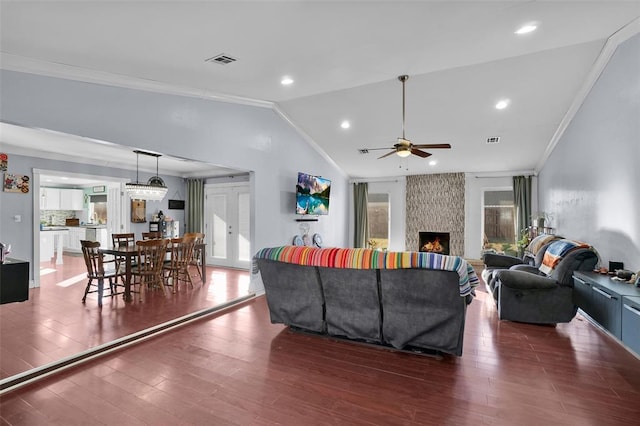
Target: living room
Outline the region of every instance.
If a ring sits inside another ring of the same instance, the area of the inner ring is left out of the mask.
[[[326,246],[348,247],[352,245],[351,200],[351,182],[360,180],[383,186],[389,193],[402,194],[400,205],[393,204],[391,235],[395,250],[416,250],[409,242],[416,237],[405,204],[410,195],[407,181],[430,173],[404,173],[405,162],[395,162],[396,175],[365,177],[345,172],[336,161],[304,132],[305,126],[293,126],[289,117],[271,103],[241,99],[236,102],[198,94],[187,95],[163,92],[154,87],[140,89],[128,84],[112,85],[99,81],[78,81],[51,70],[40,73],[26,66],[3,66],[0,76],[2,91],[2,121],[36,129],[48,129],[134,148],[145,149],[249,172],[252,195],[252,250],[287,244],[300,232],[292,207],[296,173],[301,171],[332,178],[331,214],[311,224],[313,232],[322,234]],[[509,157],[495,156],[502,166],[489,171],[459,170],[432,174],[462,174],[464,229],[453,230],[462,236],[461,253],[466,259],[479,260],[482,246],[481,196],[484,189],[512,187],[512,175],[534,175],[537,209],[553,213],[553,226],[559,234],[592,244],[598,251],[604,264],[610,260],[623,262],[626,269],[640,270],[640,215],[635,214],[640,208],[640,168],[637,164],[640,152],[638,60],[640,45],[636,22],[634,31],[619,34],[607,42],[594,64],[586,70],[569,108],[556,117],[543,143],[546,150],[532,167],[511,167],[525,155],[515,149]],[[36,225],[28,220],[16,222],[14,217],[32,218],[33,198],[28,196],[0,193],[2,208],[0,220],[0,240],[12,243],[12,256],[32,261],[34,250],[31,243],[19,244],[24,235],[31,235]],[[39,168],[51,168],[44,153],[40,156],[25,156],[24,161],[10,164],[10,171],[30,175],[31,160],[37,158]],[[363,147],[397,136],[400,120],[398,114],[389,120],[389,133],[372,142],[371,138],[360,142]],[[70,171],[80,172],[92,167],[70,162],[61,166]],[[399,87],[393,75],[385,89],[398,96]],[[378,167],[375,158],[370,156],[368,168],[374,170]],[[3,152],[15,155],[3,142]],[[137,80],[141,87],[152,83]],[[256,281],[254,291],[262,291]],[[400,109],[396,98],[394,110]]]

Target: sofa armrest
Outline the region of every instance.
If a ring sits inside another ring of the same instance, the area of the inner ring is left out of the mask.
[[[513,271],[515,270],[530,273],[536,275],[542,276],[546,276],[546,275],[540,272],[538,267],[535,266],[522,264],[523,265],[515,265],[510,268],[509,269]]]
[[[547,277],[519,270],[501,270],[497,272],[497,280],[499,280],[499,285],[501,285],[515,289],[519,289],[523,290],[528,289],[551,289],[559,287],[554,280]]]
[[[512,256],[506,255],[502,255],[490,253],[483,254],[483,261],[484,265],[488,268],[508,268],[514,265],[521,264],[523,263],[522,259]]]

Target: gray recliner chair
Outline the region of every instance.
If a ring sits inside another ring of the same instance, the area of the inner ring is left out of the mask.
[[[483,258],[484,268],[481,275],[489,291],[494,293],[496,275],[497,271],[523,266],[531,266],[538,268],[542,263],[543,257],[547,248],[552,242],[562,238],[558,236],[544,234],[534,238],[529,244],[525,250],[522,258],[508,255],[504,255],[492,253],[484,253]]]
[[[497,304],[499,318],[519,322],[543,324],[555,324],[561,322],[571,322],[577,311],[577,307],[573,301],[573,272],[577,270],[582,271],[593,270],[598,263],[598,254],[591,248],[576,248],[565,255],[549,274],[544,273],[534,266],[526,265],[518,265],[506,270],[500,270],[496,272],[492,291]]]

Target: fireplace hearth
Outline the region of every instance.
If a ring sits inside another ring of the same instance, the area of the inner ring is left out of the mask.
[[[427,232],[419,231],[419,251],[424,252],[428,252],[446,255],[450,255],[450,233],[446,232]]]

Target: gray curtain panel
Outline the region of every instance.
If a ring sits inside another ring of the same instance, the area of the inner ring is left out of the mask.
[[[186,210],[186,232],[204,232],[204,181],[201,179],[187,179],[186,182],[187,189]]]
[[[354,229],[355,229],[354,236],[354,247],[367,247],[367,242],[369,239],[369,229],[367,208],[368,206],[368,183],[354,183]]]
[[[520,236],[521,230],[530,226],[531,224],[531,176],[513,176],[513,184],[514,204],[516,207],[516,228],[518,231],[518,239]]]

